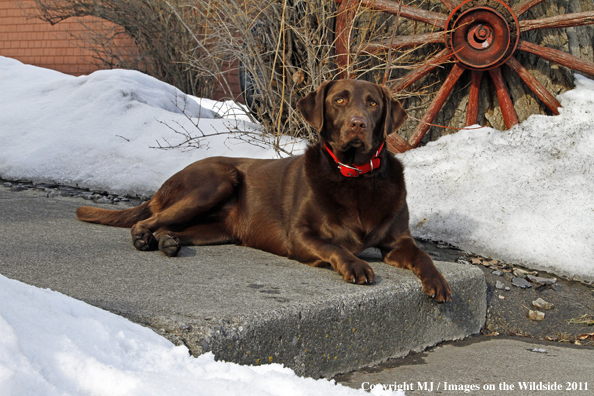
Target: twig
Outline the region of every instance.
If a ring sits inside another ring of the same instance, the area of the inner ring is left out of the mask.
[[[382,83],[385,87],[392,61],[392,56],[393,44],[396,34],[397,28],[398,28],[401,9],[402,4],[402,0],[398,1],[398,9],[393,27],[391,39],[389,45],[386,64],[386,67]]]

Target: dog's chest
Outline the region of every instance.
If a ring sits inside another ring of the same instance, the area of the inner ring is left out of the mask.
[[[385,196],[375,200],[372,194],[342,194],[325,212],[325,221],[320,230],[324,237],[344,245],[359,245],[363,247],[382,239],[388,230],[396,212],[395,202],[391,202]]]

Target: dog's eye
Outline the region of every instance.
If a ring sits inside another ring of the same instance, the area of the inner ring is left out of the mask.
[[[378,103],[374,101],[372,101],[368,104],[372,107],[374,107],[378,106]]]
[[[345,103],[345,99],[343,98],[337,98],[336,100],[335,98],[335,103],[339,104],[343,104]]]

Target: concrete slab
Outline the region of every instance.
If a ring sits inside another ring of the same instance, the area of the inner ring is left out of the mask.
[[[254,249],[233,246],[185,247],[177,258],[168,258],[157,252],[139,252],[132,247],[128,230],[83,223],[76,220],[74,210],[87,201],[71,198],[45,198],[42,193],[31,191],[14,192],[0,190],[0,237],[3,242],[0,257],[0,274],[43,288],[49,288],[126,317],[133,321],[149,327],[176,343],[184,343],[195,356],[209,350],[219,359],[245,364],[283,363],[301,375],[325,377],[371,365],[449,340],[461,339],[480,330],[486,316],[486,287],[482,271],[475,267],[449,263],[436,263],[452,287],[454,296],[451,303],[439,305],[428,299],[421,291],[421,283],[411,272],[397,269],[381,263],[379,253],[372,250],[363,253],[376,272],[378,283],[372,286],[360,286],[346,283],[334,271],[311,267]]]
[[[436,395],[463,395],[482,396],[507,395],[511,396],[546,395],[568,393],[582,395],[594,395],[594,347],[589,347],[535,340],[528,338],[508,338],[479,336],[456,342],[449,342],[427,351],[402,358],[391,360],[378,366],[339,376],[334,379],[341,384],[355,388],[368,390],[378,386],[382,389],[404,390],[407,396]]]

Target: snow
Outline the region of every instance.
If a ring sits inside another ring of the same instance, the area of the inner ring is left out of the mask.
[[[210,156],[224,155],[238,157],[273,158],[277,155],[271,147],[262,148],[244,141],[235,132],[240,130],[251,133],[256,138],[262,136],[258,125],[249,122],[245,116],[235,116],[237,109],[223,103],[223,118],[197,103],[202,102],[215,107],[214,101],[194,99],[171,86],[139,72],[126,70],[112,70],[98,71],[87,76],[76,77],[20,63],[12,59],[0,57],[0,110],[0,135],[2,142],[0,149],[0,176],[9,179],[27,179],[36,182],[51,180],[61,184],[76,185],[115,192],[150,195],[170,176],[192,162]],[[161,150],[154,147],[180,144],[184,140],[183,131],[213,135],[202,141],[203,150]],[[303,143],[297,142],[296,150],[303,147]]]
[[[417,237],[448,242],[472,252],[582,280],[594,281],[594,182],[592,175],[594,144],[594,81],[576,75],[576,88],[558,97],[563,106],[560,116],[534,116],[505,132],[487,128],[469,128],[398,156],[405,165],[412,233]],[[264,158],[279,157],[257,124],[250,123],[243,110],[235,105],[187,96],[169,85],[138,72],[121,70],[101,71],[77,78],[0,56],[0,178],[49,182],[133,194],[151,195],[168,177],[197,159],[218,155]],[[37,289],[0,277],[0,394],[93,395],[141,394],[248,395],[362,394],[326,381],[298,378],[291,370],[277,365],[252,367],[214,361],[211,354],[192,359],[184,347],[176,347],[145,328],[52,291]],[[285,151],[301,153],[306,143],[282,138]],[[183,143],[187,132],[201,137],[198,150]],[[171,144],[182,148],[166,150],[155,147]],[[248,140],[237,131],[248,132]]]
[[[369,394],[361,390],[348,388],[331,381],[297,377],[293,371],[278,364],[247,366],[224,362],[216,362],[211,352],[197,358],[191,357],[186,346],[175,346],[149,329],[133,323],[123,318],[51,290],[37,288],[0,276],[0,378],[0,394],[4,396],[59,396],[103,396],[163,396],[168,395],[219,396],[304,396],[308,395],[351,396]],[[372,391],[372,395],[405,395],[401,392],[392,392],[378,388]]]
[[[416,237],[445,241],[469,251],[514,263],[519,263],[532,269],[545,270],[572,278],[590,281],[594,280],[594,97],[594,81],[576,74],[576,88],[559,96],[562,107],[559,116],[534,115],[508,131],[499,131],[491,128],[467,129],[444,137],[421,148],[399,155],[404,164],[411,218],[411,231]]]

